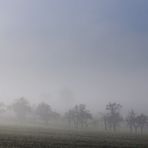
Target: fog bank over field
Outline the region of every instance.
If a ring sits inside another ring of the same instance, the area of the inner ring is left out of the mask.
[[[134,108],[138,112],[148,113],[148,41],[148,22],[147,18],[148,10],[147,8],[148,4],[148,0],[135,0],[131,1],[125,0],[114,0],[110,1],[104,0],[54,0],[12,0],[1,0],[0,3],[0,62],[0,101],[8,104],[13,102],[15,98],[25,97],[33,104],[44,101],[51,105],[55,110],[63,112],[67,110],[76,104],[85,103],[92,112],[100,112],[105,110],[105,105],[109,102],[118,102],[124,106],[123,112]]]

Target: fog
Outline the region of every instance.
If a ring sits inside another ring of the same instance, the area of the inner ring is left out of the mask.
[[[148,2],[145,0],[136,0],[132,1],[124,0],[114,0],[110,1],[104,0],[61,0],[12,0],[0,0],[0,72],[0,101],[6,104],[12,104],[16,98],[24,97],[32,104],[37,104],[41,102],[46,102],[56,111],[64,113],[76,104],[86,104],[90,111],[94,113],[104,112],[106,104],[110,102],[116,102],[122,104],[122,111],[126,113],[130,110],[133,109],[140,113],[142,112],[148,114],[148,90],[147,92],[148,84],[148,27],[147,15],[148,11],[147,6]]]

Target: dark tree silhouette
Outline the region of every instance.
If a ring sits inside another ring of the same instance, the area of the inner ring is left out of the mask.
[[[31,112],[31,108],[29,103],[28,100],[22,97],[23,98],[20,98],[16,100],[15,101],[10,107],[14,112],[19,120],[22,121],[24,121],[26,118],[27,114]]]
[[[136,112],[135,114],[134,110],[131,110],[128,114],[126,118],[126,121],[131,133],[133,132],[133,130],[134,128],[136,132],[137,129],[136,120]]]
[[[92,114],[87,110],[85,105],[83,104],[79,104],[81,105],[77,105],[73,108],[68,111],[65,115],[68,120],[69,125],[74,126],[76,128],[83,128],[88,126],[88,120],[91,120],[92,118]]]
[[[114,103],[110,103],[106,105],[106,110],[110,112],[105,116],[104,121],[106,122],[104,122],[106,127],[105,127],[107,130],[107,126],[108,124],[109,128],[114,130],[115,132],[116,130],[116,129],[119,124],[122,120],[122,118],[120,114],[120,110],[122,106],[120,104]]]
[[[82,129],[85,125],[86,128],[88,125],[88,120],[90,119],[91,121],[92,118],[92,114],[87,110],[85,105],[84,104],[80,104],[78,107],[79,111],[78,117],[79,115],[79,122],[80,122]]]
[[[139,127],[142,135],[143,131],[143,130],[147,123],[147,116],[143,114],[138,115],[137,116],[133,110],[131,111],[130,111],[126,119],[126,120],[131,132],[133,132],[133,130],[134,128],[136,135]]]
[[[143,133],[143,130],[147,123],[147,116],[143,114],[140,114],[140,115],[136,117],[136,121],[139,128],[140,128],[141,134]]]

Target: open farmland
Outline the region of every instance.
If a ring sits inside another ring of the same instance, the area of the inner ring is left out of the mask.
[[[98,132],[75,131],[65,130],[57,130],[45,128],[34,128],[26,127],[28,128],[14,127],[1,127],[0,130],[0,148],[46,148],[50,147],[57,148],[92,148],[90,147],[99,148],[108,148],[106,147],[113,148],[147,148],[148,146],[148,135],[141,136],[139,135],[118,134]]]

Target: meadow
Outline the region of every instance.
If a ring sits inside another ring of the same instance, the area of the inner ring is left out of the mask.
[[[40,127],[23,127],[7,126],[3,126],[1,127],[0,128],[0,148],[92,148],[143,148],[148,148],[148,135],[134,135],[126,133],[111,133],[95,131],[85,131],[57,129],[52,129]]]

